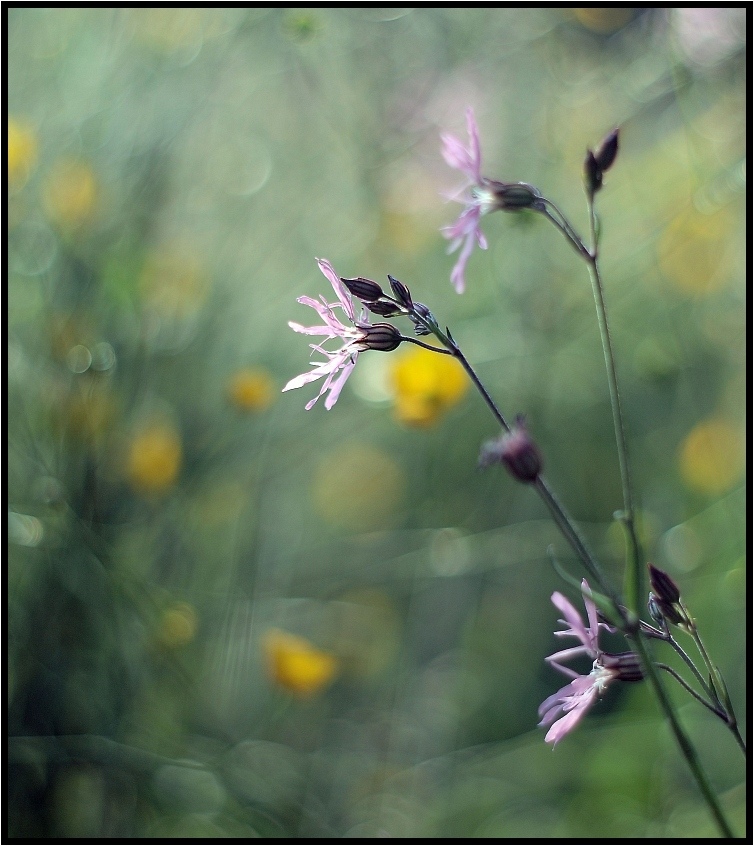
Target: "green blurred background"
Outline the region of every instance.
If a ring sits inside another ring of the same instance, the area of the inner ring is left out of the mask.
[[[582,573],[534,494],[495,468],[476,470],[478,449],[497,430],[478,395],[459,388],[443,357],[365,352],[334,410],[303,410],[318,385],[280,395],[285,381],[308,368],[307,339],[288,330],[287,321],[313,322],[295,298],[330,290],[313,259],[326,256],[341,275],[400,278],[448,326],[509,418],[522,411],[545,456],[546,473],[611,573],[622,578],[623,537],[611,518],[621,499],[604,368],[586,267],[544,219],[500,214],[482,220],[490,249],[471,256],[464,297],[454,294],[442,227],[460,210],[441,196],[459,183],[440,156],[440,130],[465,138],[465,108],[475,107],[487,177],[534,183],[585,231],[581,168],[585,150],[620,124],[621,152],[597,201],[604,225],[602,265],[617,354],[646,556],[677,579],[743,718],[746,707],[744,542],[745,11],[721,9],[14,9],[8,18],[9,509],[9,832],[15,836],[248,837],[658,837],[714,834],[696,788],[645,685],[619,686],[553,751],[536,725],[538,703],[564,683],[542,660],[557,647],[553,589],[575,596],[548,564],[549,543],[576,576]],[[670,688],[715,789],[741,833],[745,800],[744,768],[731,734],[677,687]]]

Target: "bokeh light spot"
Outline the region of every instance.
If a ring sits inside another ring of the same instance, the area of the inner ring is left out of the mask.
[[[169,424],[155,423],[146,427],[134,436],[129,446],[127,462],[127,476],[131,485],[136,492],[147,495],[162,494],[175,483],[181,466],[182,452],[180,438],[177,431]]]
[[[699,492],[712,495],[721,494],[732,488],[741,476],[744,467],[745,449],[743,439],[738,429],[730,422],[723,418],[715,417],[701,422],[692,429],[682,443],[679,458],[682,477],[690,488]]]
[[[404,471],[389,455],[375,447],[365,444],[349,443],[324,456],[316,470],[313,485],[313,500],[316,511],[328,524],[343,528],[347,527],[355,531],[369,531],[387,528],[395,522],[396,513],[404,494],[406,483]]]

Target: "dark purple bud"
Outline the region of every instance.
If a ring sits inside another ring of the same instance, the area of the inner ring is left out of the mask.
[[[366,302],[365,305],[368,310],[373,313],[385,317],[393,317],[405,313],[401,307],[387,300],[381,300],[374,302]]]
[[[678,587],[669,575],[652,564],[648,563],[648,567],[651,587],[659,601],[671,605],[677,603],[680,599],[680,591]]]
[[[365,337],[361,343],[365,349],[384,351],[391,351],[395,349],[399,346],[403,339],[402,335],[396,327],[388,323],[378,323],[364,329]]]
[[[397,301],[408,310],[411,310],[413,304],[409,289],[402,283],[393,277],[388,275],[389,282],[394,295]]]
[[[611,167],[615,160],[617,155],[619,144],[618,145],[619,130],[616,128],[605,137],[600,146],[594,155],[595,160],[600,170],[604,173]]]
[[[604,667],[615,672],[618,679],[624,681],[641,681],[644,677],[640,659],[638,655],[632,652],[615,654],[603,653],[600,660]]]
[[[592,195],[602,187],[602,171],[593,152],[588,149],[584,164],[584,176],[588,191]]]
[[[484,467],[494,463],[501,463],[505,465],[513,477],[524,483],[534,482],[537,478],[542,469],[542,459],[539,451],[523,424],[523,418],[519,417],[515,426],[507,433],[494,440],[486,442],[483,446],[478,461],[480,467]]]
[[[340,277],[341,281],[352,294],[362,301],[371,302],[378,300],[385,295],[379,285],[375,281],[360,277],[352,279]]]

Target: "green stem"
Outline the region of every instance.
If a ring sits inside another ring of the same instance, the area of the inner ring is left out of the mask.
[[[596,580],[602,591],[610,597],[616,612],[627,630],[635,630],[638,621],[629,619],[614,589],[603,572],[595,557],[589,549],[577,526],[541,474],[532,484],[535,489],[548,508],[560,530],[589,574]],[[456,343],[440,332],[442,342],[448,344],[451,351],[464,368],[467,374],[504,430],[510,433],[511,427]]]
[[[734,838],[733,833],[723,813],[716,796],[712,790],[694,749],[679,721],[677,715],[657,672],[655,665],[651,657],[644,637],[639,634],[634,638],[636,649],[640,656],[645,677],[650,681],[665,716],[669,723],[678,745],[690,768],[699,788],[722,835],[727,838]]]
[[[623,509],[621,517],[627,536],[628,548],[628,570],[626,582],[628,605],[637,615],[640,610],[644,590],[643,583],[643,569],[641,565],[641,549],[636,530],[627,440],[625,431],[618,384],[617,371],[608,321],[604,292],[598,263],[597,222],[592,193],[587,191],[592,247],[586,259],[589,269],[598,320],[598,324],[605,362],[614,427],[622,489]]]
[[[677,671],[668,665],[661,662],[657,662],[656,666],[670,674],[684,689],[705,707],[718,717],[725,718],[724,712],[720,711],[715,705],[708,701],[688,684]]]

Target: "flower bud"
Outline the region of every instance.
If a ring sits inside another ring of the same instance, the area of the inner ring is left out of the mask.
[[[388,274],[389,282],[394,295],[397,301],[409,311],[412,307],[412,298],[409,290],[403,283]]]
[[[399,306],[387,300],[379,300],[375,302],[365,302],[365,305],[368,310],[373,313],[385,317],[393,317],[404,313],[404,310]]]
[[[345,285],[349,292],[362,301],[371,302],[378,300],[385,295],[379,285],[375,281],[360,277],[352,279],[340,277],[341,282]]]
[[[679,625],[687,622],[687,617],[680,604],[680,590],[669,575],[648,562],[650,584],[652,591],[649,596],[649,608],[653,618],[657,620],[656,613],[670,624]]]
[[[670,604],[674,604],[680,600],[680,590],[669,575],[652,564],[648,562],[648,567],[651,587],[659,600]]]
[[[594,156],[597,165],[603,173],[609,169],[615,161],[618,150],[618,142],[619,130],[616,128],[605,137]]]
[[[587,150],[587,154],[584,163],[584,176],[588,191],[592,195],[602,187],[602,170],[599,166],[594,154],[591,150]]]
[[[362,342],[364,349],[383,351],[391,351],[397,348],[403,340],[402,335],[396,327],[388,323],[378,323],[364,329],[365,336]]]
[[[436,319],[427,306],[419,302],[413,303],[413,313],[409,315],[410,318],[415,325],[415,335],[424,336],[431,334],[430,330],[419,321],[418,316],[437,326]]]
[[[513,477],[522,482],[534,482],[537,478],[542,469],[542,460],[538,449],[523,425],[523,417],[519,416],[516,425],[507,433],[498,438],[483,445],[479,458],[479,466],[484,467],[494,463],[501,463],[505,465]]]

